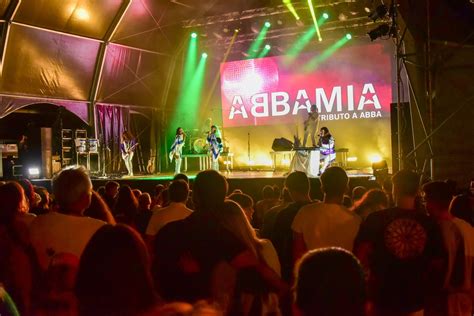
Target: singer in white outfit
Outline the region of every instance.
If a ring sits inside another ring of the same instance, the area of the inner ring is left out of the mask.
[[[169,156],[171,162],[175,159],[175,175],[180,173],[181,171],[182,155],[182,149],[185,143],[185,140],[186,136],[182,128],[178,126],[176,133],[175,139],[170,151]]]

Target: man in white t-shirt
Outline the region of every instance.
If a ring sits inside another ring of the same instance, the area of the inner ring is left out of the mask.
[[[79,260],[82,253],[86,245],[94,233],[105,223],[101,221],[83,216],[83,211],[90,205],[92,189],[92,185],[89,177],[83,167],[75,167],[62,170],[53,181],[53,191],[59,207],[59,212],[51,212],[37,217],[32,223],[30,227],[30,235],[31,241],[37,255],[40,265],[43,270],[47,269],[51,261],[55,256],[67,254],[75,256]]]
[[[186,203],[189,195],[189,188],[187,183],[183,180],[174,180],[169,186],[168,190],[170,201],[170,205],[163,208],[154,207],[152,211],[152,215],[149,221],[146,231],[146,236],[155,236],[162,227],[171,222],[184,219],[192,213],[192,210],[186,207]]]
[[[361,220],[357,215],[350,211],[342,205],[343,197],[348,185],[348,178],[346,173],[341,167],[330,167],[321,175],[322,188],[324,195],[323,203],[315,203],[307,205],[300,209],[293,221],[292,228],[294,234],[293,243],[293,250],[295,262],[308,250],[326,247],[340,247],[352,252],[354,240],[358,231]]]

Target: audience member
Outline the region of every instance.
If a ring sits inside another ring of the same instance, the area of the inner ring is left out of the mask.
[[[110,210],[114,210],[117,195],[119,191],[119,187],[120,187],[119,183],[115,181],[108,181],[105,185],[105,194],[103,197]]]
[[[279,212],[289,206],[290,203],[293,202],[288,190],[285,186],[282,191],[280,201],[278,205],[272,208],[265,214],[264,219],[262,224],[262,228],[260,231],[260,236],[263,238],[271,239],[271,234],[273,231],[275,222]]]
[[[31,246],[28,234],[28,226],[21,219],[28,210],[29,206],[23,188],[16,182],[10,182],[0,186],[0,199],[1,203],[0,212],[0,282],[12,296],[22,314],[30,315],[32,306],[31,301],[33,293],[35,279],[36,263],[34,252]]]
[[[84,210],[88,208],[91,202],[92,186],[90,179],[83,167],[73,167],[71,168],[62,170],[53,180],[53,192],[59,208],[59,212],[51,212],[37,217],[31,225],[30,230],[31,242],[35,249],[41,268],[46,270],[52,258],[57,255],[63,253],[68,253],[80,257],[85,246],[91,237],[99,228],[105,224],[103,221],[83,216]]]
[[[462,194],[453,198],[452,202],[451,202],[449,210],[452,215],[458,218],[462,219],[467,222],[474,227],[474,197],[470,195],[466,194]]]
[[[37,215],[45,214],[45,213],[49,212],[50,206],[50,198],[49,193],[46,188],[42,187],[34,187],[35,193],[36,193],[40,196],[41,200],[34,208],[30,210],[30,213]]]
[[[138,189],[132,189],[132,192],[134,196],[137,200],[138,202],[138,198],[142,195],[142,191]]]
[[[145,234],[149,221],[152,215],[151,209],[152,199],[151,201],[151,196],[147,193],[143,193],[138,199],[138,212],[136,220],[136,229],[143,235]]]
[[[279,314],[278,298],[275,292],[286,286],[280,280],[280,266],[276,252],[273,246],[269,240],[258,239],[248,219],[239,204],[231,200],[227,200],[224,204],[221,211],[215,213],[218,220],[223,227],[234,235],[252,254],[261,263],[261,267],[265,270],[265,274],[272,280],[271,288],[260,275],[250,271],[242,271],[240,276],[233,288],[238,292],[231,294],[234,298],[225,309],[229,315],[258,315]],[[226,278],[218,273],[217,282],[224,283]],[[219,291],[220,296],[226,291]]]
[[[96,191],[104,200],[105,202],[106,191],[105,186],[99,186],[99,187]]]
[[[168,189],[170,200],[169,206],[162,208],[154,208],[146,230],[146,235],[151,236],[155,236],[160,230],[163,227],[167,224],[174,221],[181,220],[191,215],[192,211],[186,207],[186,203],[188,196],[189,188],[187,183],[183,180],[174,180],[170,185]]]
[[[370,214],[361,226],[355,243],[354,252],[367,270],[370,298],[373,303],[375,315],[422,315],[429,290],[434,291],[440,288],[442,283],[445,254],[440,231],[435,221],[424,213],[416,209],[415,202],[419,189],[419,177],[416,173],[406,170],[401,170],[392,177],[395,207]]]
[[[348,186],[348,177],[344,169],[337,167],[330,167],[321,175],[321,187],[324,194],[323,203],[316,203],[303,207],[296,216],[291,227],[294,233],[294,249],[295,261],[301,257],[308,250],[329,247],[340,247],[349,251],[352,251],[355,238],[361,221],[359,217],[342,205],[343,196]]]
[[[83,213],[84,216],[94,218],[100,220],[109,224],[115,224],[116,222],[113,216],[111,211],[106,203],[99,193],[92,191],[91,198],[91,202],[88,208]]]
[[[472,315],[473,302],[470,293],[472,293],[472,287],[474,256],[474,234],[471,225],[463,220],[455,217],[449,213],[449,206],[452,199],[452,192],[449,183],[438,181],[428,183],[423,186],[424,200],[427,211],[437,222],[441,229],[445,248],[448,256],[447,265],[447,269],[441,291],[432,297],[424,314],[428,316],[439,315],[446,315],[450,316],[459,315]]]
[[[243,210],[249,222],[252,222],[252,220],[254,212],[254,202],[252,198],[248,195],[243,193],[233,193],[227,198],[237,203]]]
[[[193,198],[196,210],[185,219],[169,223],[160,230],[155,239],[155,258],[153,268],[155,276],[155,281],[159,286],[160,292],[164,299],[169,301],[176,300],[183,300],[187,302],[194,302],[201,299],[209,299],[213,300],[215,293],[213,289],[217,283],[213,282],[213,276],[217,265],[225,263],[238,270],[258,266],[258,262],[247,247],[219,223],[215,214],[221,211],[227,194],[228,185],[226,179],[220,174],[212,169],[198,173],[194,183]]]
[[[382,184],[382,188],[383,190],[386,194],[388,198],[389,203],[389,207],[394,207],[394,204],[392,192],[393,188],[392,179],[391,177],[387,177],[383,182]]]
[[[151,206],[151,208],[156,207],[154,206],[162,207],[163,202],[162,201],[162,192],[165,188],[166,187],[162,184],[159,184],[155,186],[155,190],[153,198],[153,202]]]
[[[139,234],[129,227],[122,225],[106,225],[99,229],[93,236],[87,245],[81,258],[76,283],[76,294],[78,299],[79,315],[89,316],[98,315],[141,315],[155,308],[158,302],[154,289],[153,282],[150,271],[149,258],[146,247]]]
[[[262,225],[264,217],[267,211],[279,203],[278,199],[279,195],[275,195],[274,187],[267,185],[262,188],[262,195],[263,199],[257,202],[255,206],[255,212],[252,223],[255,228],[260,229]]]
[[[322,315],[327,316],[362,316],[366,315],[366,290],[363,271],[359,261],[355,258],[353,254],[341,248],[322,248],[317,250],[313,250],[304,255],[297,267],[295,286],[295,306],[302,316]]]
[[[250,223],[250,222],[243,209],[235,200],[225,201],[221,212],[218,212],[216,215],[222,225],[250,249],[255,256],[266,263],[276,274],[281,275],[281,268],[276,250],[270,241],[266,239],[259,239]]]
[[[117,221],[117,222],[134,226],[138,210],[138,202],[131,188],[127,185],[121,186],[117,195],[116,201],[114,209],[114,215]]]
[[[364,194],[361,199],[356,202],[353,209],[353,212],[358,215],[364,220],[372,213],[380,210],[388,208],[388,198],[386,194],[382,190],[376,189],[371,189]]]
[[[271,240],[277,251],[282,269],[282,279],[288,282],[291,282],[293,278],[293,234],[291,226],[295,217],[303,206],[304,206],[312,202],[309,195],[310,189],[310,183],[308,178],[304,172],[296,171],[288,175],[285,181],[285,186],[294,202],[284,209],[280,211],[277,216],[273,230],[271,234]]]
[[[366,187],[362,186],[357,186],[353,188],[351,197],[353,205],[357,203],[364,195],[367,191],[368,191]]]

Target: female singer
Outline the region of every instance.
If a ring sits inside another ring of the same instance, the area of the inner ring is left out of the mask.
[[[181,127],[178,127],[176,131],[176,135],[170,151],[169,156],[171,162],[175,159],[175,175],[180,173],[181,171],[182,153],[182,149],[184,145],[185,141],[186,135]]]
[[[217,126],[213,125],[211,126],[211,130],[212,131],[208,132],[207,141],[209,145],[209,151],[212,158],[211,170],[212,169],[218,171],[219,171],[219,165],[218,160],[223,148],[222,140],[217,135],[218,131],[217,130]]]
[[[134,152],[138,143],[137,143],[135,138],[129,131],[125,130],[122,134],[120,148],[123,160],[124,160],[126,168],[128,172],[128,176],[133,176],[133,164],[132,159],[133,161]]]
[[[321,175],[331,163],[336,159],[335,146],[335,141],[333,137],[330,133],[328,127],[322,127],[320,130],[320,135],[318,145],[320,148],[320,158],[322,162],[323,160],[323,165],[320,171]]]

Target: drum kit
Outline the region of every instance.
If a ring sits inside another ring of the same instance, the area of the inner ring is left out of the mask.
[[[205,154],[209,152],[209,146],[206,139],[209,131],[202,131],[198,129],[193,129],[185,132],[187,136],[188,141],[187,142],[187,148],[188,153],[195,154]],[[223,137],[223,144],[224,148],[223,152],[229,152],[229,143],[227,139]]]

